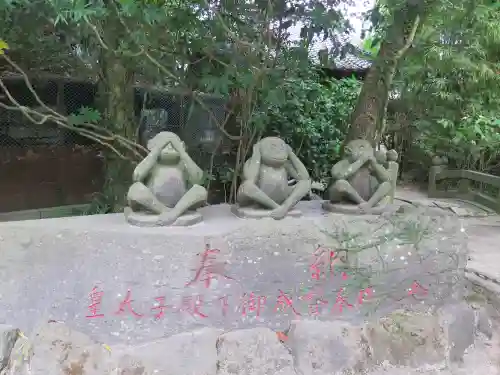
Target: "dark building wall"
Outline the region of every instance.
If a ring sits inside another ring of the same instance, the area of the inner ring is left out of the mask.
[[[49,123],[38,125],[32,123],[19,112],[0,110],[0,212],[7,212],[77,204],[90,203],[95,193],[100,191],[103,183],[103,165],[98,148],[85,142],[83,137],[78,137]],[[83,106],[92,107],[95,95],[95,85],[84,83],[76,83],[64,81],[59,81],[55,80],[32,80],[36,93],[45,104],[65,114],[75,112]],[[13,79],[3,79],[10,92],[21,105],[35,108],[39,105],[22,79]],[[8,99],[4,98],[3,102],[9,105]]]
[[[90,203],[94,194],[101,191],[103,180],[103,162],[99,154],[99,148],[84,137],[49,124],[35,125],[16,111],[7,111],[0,109],[0,212],[4,212],[43,208],[64,205]],[[178,132],[187,131],[196,132],[197,127],[206,126],[210,123],[196,115],[197,123],[186,124],[190,108],[191,100],[188,96],[137,87],[135,91],[134,110],[139,125],[139,138],[144,145],[146,140],[158,131],[167,130]],[[67,114],[76,113],[83,107],[96,108],[97,85],[89,82],[55,79],[33,80],[35,89],[41,100],[61,113]],[[3,78],[11,93],[22,106],[37,107],[37,102],[21,78]],[[153,110],[162,109],[168,112],[168,120],[152,126],[146,127],[147,121],[140,121],[142,108]],[[2,102],[9,104],[8,99],[3,98]]]
[[[79,149],[74,147],[61,145],[57,147],[34,146],[29,148],[23,147],[0,147],[0,212],[6,212],[77,204],[90,203],[94,193],[100,191],[103,181],[102,163],[95,148]]]

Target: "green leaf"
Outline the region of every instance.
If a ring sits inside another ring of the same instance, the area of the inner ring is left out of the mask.
[[[9,49],[9,46],[8,45],[4,40],[0,39],[0,55],[2,55],[6,52],[5,51]]]

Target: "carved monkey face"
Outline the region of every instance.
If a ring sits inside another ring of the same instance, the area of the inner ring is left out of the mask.
[[[260,141],[260,149],[262,161],[266,165],[279,167],[283,165],[288,159],[288,151],[286,143],[282,139],[275,137],[266,137]]]
[[[345,157],[351,164],[359,159],[364,155],[369,154],[374,154],[373,148],[369,142],[365,140],[359,139],[360,140],[355,140],[348,143],[345,148],[344,152]]]

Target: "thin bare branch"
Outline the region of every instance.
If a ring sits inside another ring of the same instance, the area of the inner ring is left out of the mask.
[[[51,108],[44,103],[34,89],[26,73],[11,59],[7,55],[2,55],[5,61],[15,69],[22,77],[28,89],[35,99],[38,105],[43,109],[44,113],[32,109],[22,105],[15,99],[6,86],[4,82],[0,79],[0,87],[9,101],[14,105],[10,106],[0,102],[0,107],[9,110],[21,112],[24,116],[34,124],[41,125],[48,122],[52,122],[63,128],[76,132],[84,137],[97,143],[110,150],[122,159],[129,159],[129,157],[118,150],[119,149],[111,144],[116,141],[118,147],[122,147],[126,150],[133,153],[135,157],[140,158],[144,155],[141,152],[147,152],[144,147],[119,135],[113,133],[96,125],[88,123],[84,124],[85,128],[79,126],[71,125],[69,119]],[[93,132],[89,128],[94,130]]]

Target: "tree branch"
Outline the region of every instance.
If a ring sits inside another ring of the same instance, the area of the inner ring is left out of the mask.
[[[96,125],[89,123],[82,124],[86,127],[71,125],[67,117],[60,114],[45,104],[40,98],[33,87],[26,73],[13,61],[6,55],[2,55],[3,59],[21,75],[28,89],[44,112],[37,111],[22,105],[18,102],[10,92],[0,77],[0,87],[5,95],[12,105],[8,105],[4,103],[0,102],[0,107],[9,110],[21,112],[28,120],[35,124],[40,125],[44,124],[48,122],[53,122],[62,128],[73,131],[97,143],[110,150],[123,159],[131,159],[117,148],[121,147],[130,152],[137,158],[142,158],[144,152],[148,152],[144,147],[119,135],[113,133]]]

